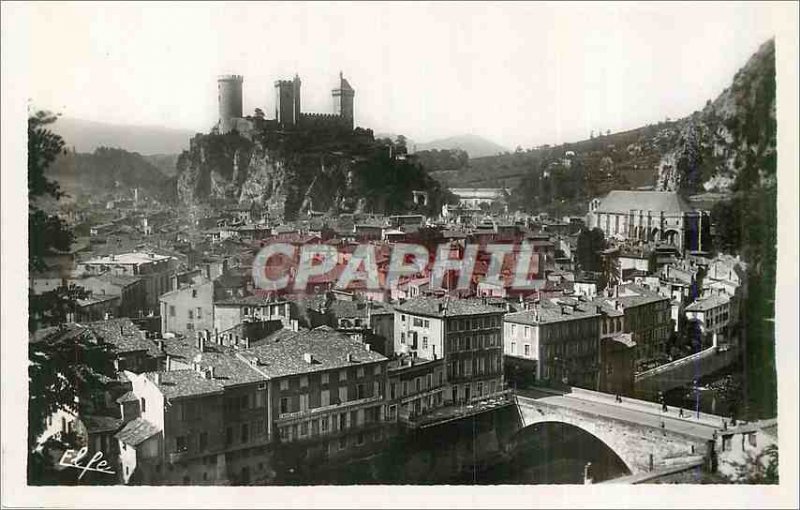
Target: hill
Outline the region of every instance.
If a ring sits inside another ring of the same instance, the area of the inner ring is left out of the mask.
[[[417,152],[435,150],[454,150],[458,149],[466,152],[470,158],[478,158],[486,156],[492,156],[509,151],[506,148],[479,136],[470,134],[465,134],[432,141],[424,143],[417,143],[415,146]]]
[[[101,147],[114,147],[145,155],[164,154],[178,154],[188,147],[188,140],[195,133],[188,130],[176,129],[153,126],[143,126],[112,124],[65,117],[60,117],[51,129],[66,140],[69,148],[74,148],[77,153],[90,153]]]
[[[444,158],[441,154],[426,166],[431,174],[447,186],[508,187],[513,189],[511,204],[529,211],[547,210],[558,213],[584,213],[589,198],[602,195],[613,189],[651,188],[680,191],[689,194],[708,192],[727,194],[756,183],[775,179],[775,79],[774,40],[763,44],[734,77],[731,86],[699,110],[684,118],[652,124],[624,132],[612,133],[577,142],[517,151],[513,153],[480,158],[473,157],[459,165],[452,165],[459,157]]]
[[[91,195],[102,196],[120,191],[127,191],[133,188],[139,188],[141,195],[159,198],[168,198],[174,194],[174,180],[164,174],[141,155],[120,149],[100,147],[91,153],[68,152],[59,156],[47,170],[47,176],[57,181],[63,190],[72,196]]]

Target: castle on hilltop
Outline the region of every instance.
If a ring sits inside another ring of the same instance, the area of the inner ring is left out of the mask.
[[[338,87],[332,90],[333,106],[333,114],[303,113],[301,107],[301,80],[297,74],[292,80],[278,80],[274,82],[275,96],[275,119],[266,122],[274,123],[276,127],[285,129],[300,128],[331,128],[352,130],[354,126],[354,90],[340,71]],[[249,132],[253,126],[253,117],[244,118],[242,112],[242,91],[243,77],[239,75],[220,75],[218,79],[218,91],[219,119],[216,127],[219,133],[227,133],[234,130],[241,132]]]

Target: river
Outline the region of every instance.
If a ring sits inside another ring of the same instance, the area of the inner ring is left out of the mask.
[[[624,465],[607,446],[586,432],[568,425],[555,423],[544,423],[521,430],[518,412],[513,405],[476,416],[418,431],[414,431],[392,440],[382,452],[368,458],[327,467],[310,468],[293,480],[284,480],[291,484],[341,484],[345,485],[366,484],[466,484],[477,485],[500,484],[584,484],[584,467],[591,461],[591,475],[596,482],[629,474]]]

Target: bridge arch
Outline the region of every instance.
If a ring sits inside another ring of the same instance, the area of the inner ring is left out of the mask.
[[[559,424],[565,424],[580,430],[595,438],[607,447],[624,465],[630,474],[634,474],[641,471],[641,466],[636,463],[633,459],[626,458],[625,450],[612,435],[606,434],[594,427],[588,422],[565,416],[545,416],[539,419],[524,423],[525,426],[516,432],[515,437],[518,438],[527,431],[531,430],[538,425],[550,423]]]

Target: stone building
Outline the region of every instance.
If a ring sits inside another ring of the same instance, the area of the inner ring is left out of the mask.
[[[677,192],[614,190],[602,198],[596,198],[591,201],[587,221],[589,228],[600,228],[607,238],[647,242],[652,241],[662,241],[677,246],[680,251],[707,251],[710,247],[710,219],[707,211],[693,210]]]
[[[540,380],[569,384],[590,389],[598,389],[599,349],[599,334],[602,315],[597,306],[585,299],[564,297],[544,299],[534,305],[528,310],[507,314],[504,318],[504,362],[528,383]],[[529,374],[526,379],[523,374]]]
[[[505,310],[476,301],[466,300],[450,300],[446,298],[418,297],[405,302],[395,307],[394,352],[431,360],[444,358],[448,390],[444,398],[448,403],[471,402],[503,390],[502,319]]]

